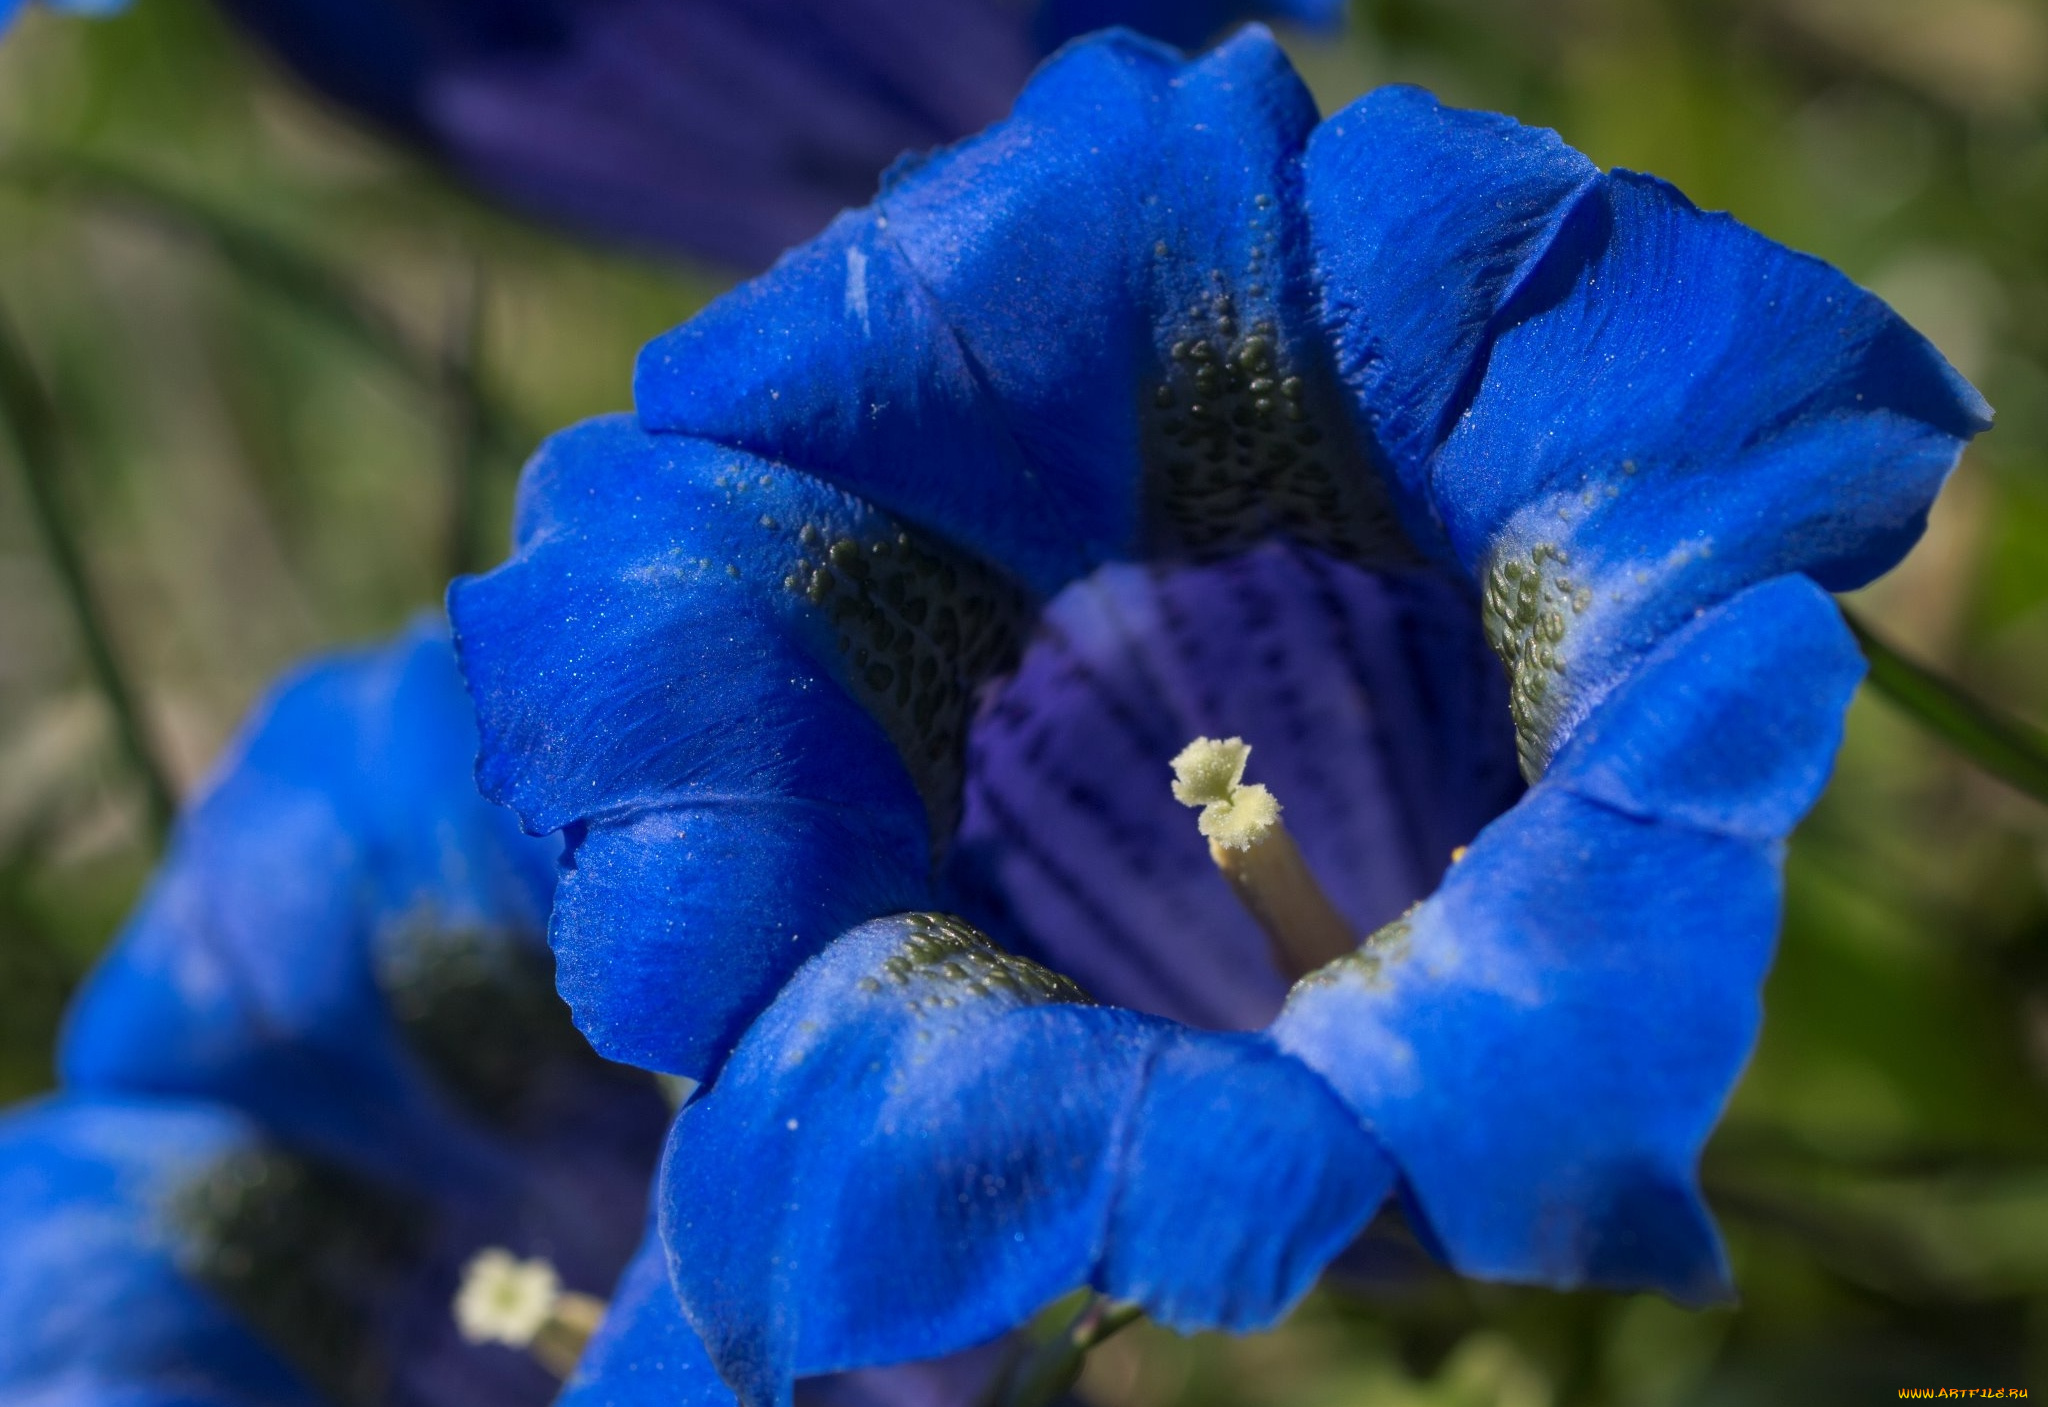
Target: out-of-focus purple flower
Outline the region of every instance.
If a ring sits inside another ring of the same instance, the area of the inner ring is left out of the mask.
[[[1342,17],[1340,0],[384,0],[222,0],[230,12],[298,74],[331,97],[438,153],[465,178],[523,209],[653,249],[757,268],[873,194],[878,174],[901,153],[947,143],[1000,117],[1042,55],[1084,31],[1121,24],[1182,45],[1201,44],[1235,20],[1256,14],[1330,28]]]

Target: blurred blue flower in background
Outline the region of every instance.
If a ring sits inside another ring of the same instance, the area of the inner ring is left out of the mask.
[[[1001,116],[1040,56],[1076,34],[1121,23],[1178,43],[1198,44],[1249,13],[1332,27],[1342,18],[1342,0],[752,0],[222,0],[229,11],[300,76],[336,100],[440,154],[462,177],[522,209],[650,248],[756,268],[820,229],[841,209],[870,199],[879,173],[900,153],[954,140]]]
[[[288,679],[259,710],[177,830],[169,857],[129,926],[76,1001],[59,1058],[64,1092],[11,1117],[0,1136],[0,1302],[20,1306],[0,1354],[0,1394],[12,1398],[90,1380],[103,1401],[128,1392],[263,1401],[432,1404],[546,1402],[557,1383],[520,1353],[465,1341],[448,1309],[464,1262],[487,1245],[548,1259],[569,1288],[605,1294],[638,1240],[668,1107],[648,1076],[602,1062],[575,1032],[554,993],[544,930],[558,843],[529,840],[474,791],[475,726],[442,625],[422,622],[385,648],[321,661]]]
[[[126,8],[131,0],[40,0],[49,8],[70,13],[99,16],[109,15]],[[26,8],[26,0],[0,0],[0,32],[4,32],[22,10]]]
[[[451,590],[459,652],[483,717],[483,789],[573,848],[552,921],[562,989],[600,1051],[708,1081],[672,1132],[658,1221],[668,1286],[646,1271],[606,1328],[624,1385],[589,1402],[693,1400],[696,1343],[746,1404],[786,1403],[796,1375],[932,1357],[989,1339],[1083,1284],[1181,1330],[1270,1325],[1394,1192],[1423,1242],[1461,1272],[1545,1284],[1656,1288],[1690,1303],[1726,1295],[1729,1273],[1697,1184],[1696,1157],[1752,1045],[1777,923],[1783,839],[1823,786],[1862,661],[1828,597],[1893,565],[1988,407],[1918,334],[1846,279],[1641,175],[1600,172],[1551,133],[1387,88],[1323,123],[1271,37],[1252,29],[1196,62],[1126,34],[1080,43],[1042,69],[1004,124],[890,177],[878,199],[643,353],[634,414],[564,432],[528,467],[510,564]],[[1297,923],[1254,908],[1169,789],[1184,745],[1241,737],[1307,868],[1294,887],[1334,911],[1348,954],[1290,945]]]
[[[0,1299],[10,1330],[0,1342],[0,1388],[9,1400],[84,1404],[149,1401],[313,1405],[322,1399],[191,1273],[201,1260],[187,1220],[201,1215],[205,1188],[231,1170],[263,1168],[264,1142],[247,1120],[218,1106],[137,1099],[56,1096],[0,1118],[0,1245],[6,1252]],[[318,1294],[321,1275],[313,1270],[302,1282]]]

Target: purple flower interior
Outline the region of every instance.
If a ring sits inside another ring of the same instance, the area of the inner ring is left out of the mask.
[[[1277,1015],[1289,985],[1260,932],[1211,861],[1192,812],[1172,797],[1170,759],[1196,736],[1241,737],[1254,748],[1246,779],[1270,786],[1312,870],[1361,940],[1433,890],[1454,851],[1521,794],[1504,674],[1486,643],[1468,591],[1432,571],[1372,571],[1293,544],[1272,543],[1214,563],[1108,567],[1063,592],[1044,613],[1018,670],[988,687],[970,734],[963,817],[947,870],[961,912],[1014,949],[1074,979],[1100,1000],[1212,1029],[1257,1029]]]

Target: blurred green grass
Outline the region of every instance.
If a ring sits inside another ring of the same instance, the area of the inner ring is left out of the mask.
[[[587,248],[504,217],[294,91],[195,0],[144,0],[119,21],[89,26],[32,13],[0,52],[0,290],[75,436],[68,497],[170,770],[189,788],[265,680],[310,649],[375,635],[435,601],[457,546],[464,444],[476,445],[475,533],[501,542],[518,457],[545,430],[625,404],[635,349],[723,286],[717,271],[666,268]],[[1768,986],[1765,1038],[1706,1162],[1745,1296],[1739,1307],[1692,1315],[1648,1298],[1543,1294],[1446,1280],[1324,1291],[1273,1336],[1183,1341],[1140,1327],[1097,1351],[1082,1388],[1101,1407],[1699,1404],[1892,1401],[1899,1386],[2048,1386],[2048,812],[1977,774],[1875,699],[1861,699],[1831,792],[1792,845],[1783,953]],[[2037,726],[2048,714],[2048,9],[2022,0],[1367,0],[1343,44],[1291,43],[1326,110],[1378,82],[1404,80],[1555,128],[1602,163],[1651,170],[1785,241],[1834,260],[1925,328],[1999,408],[1906,566],[1857,602],[1885,635]],[[146,877],[151,855],[141,809],[9,474],[0,480],[0,1098],[45,1087],[57,1010]],[[335,273],[380,342],[207,225],[221,219]],[[475,333],[477,382],[505,430],[473,441],[443,371]],[[130,172],[179,195],[177,204],[114,197],[90,172]]]

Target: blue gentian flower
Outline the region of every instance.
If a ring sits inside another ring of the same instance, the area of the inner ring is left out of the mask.
[[[483,789],[572,846],[551,926],[562,989],[600,1051],[707,1081],[670,1135],[657,1229],[670,1283],[611,1328],[658,1348],[690,1337],[748,1407],[784,1402],[804,1374],[935,1357],[991,1338],[1083,1284],[1181,1330],[1271,1325],[1393,1195],[1426,1246],[1465,1274],[1559,1286],[1651,1287],[1691,1304],[1726,1295],[1729,1271],[1697,1183],[1696,1158],[1753,1042],[1777,920],[1783,839],[1824,784],[1862,663],[1829,598],[1895,563],[1987,406],[1918,334],[1850,281],[1639,174],[1601,172],[1552,133],[1386,88],[1324,122],[1270,37],[1250,30],[1198,61],[1118,33],[1069,47],[987,134],[894,172],[879,197],[643,353],[636,411],[558,435],[527,470],[512,562],[451,591],[459,650],[483,719]],[[1289,889],[1249,865],[1298,846]]]
[[[0,1297],[36,1297],[74,1273],[96,1287],[69,1312],[38,1317],[13,1357],[0,1350],[0,1397],[80,1377],[176,1396],[189,1369],[238,1388],[211,1400],[437,1404],[546,1402],[558,1383],[517,1351],[465,1342],[449,1309],[463,1264],[486,1246],[547,1259],[570,1288],[603,1296],[639,1240],[668,1107],[649,1077],[598,1059],[555,998],[544,932],[559,842],[530,840],[474,791],[475,723],[442,625],[423,621],[386,647],[318,662],[287,679],[259,709],[179,827],[162,872],[73,1007],[58,1061],[65,1094],[15,1117],[0,1140],[0,1182],[26,1189],[0,1228]],[[50,1229],[70,1222],[101,1228],[89,1237]]]
[[[900,153],[954,140],[1001,116],[1038,59],[1078,33],[1122,23],[1173,42],[1199,44],[1248,13],[1288,18],[1328,29],[1342,20],[1343,0],[674,0],[223,0],[230,13],[296,72],[328,96],[435,152],[466,180],[527,211],[667,253],[701,256],[753,269],[873,194],[877,176]]]
[[[301,1378],[188,1272],[197,1259],[188,1227],[200,1211],[202,1191],[219,1170],[259,1166],[261,1136],[243,1119],[215,1105],[63,1096],[0,1117],[0,1306],[10,1330],[0,1341],[0,1390],[8,1401],[60,1404],[245,1403],[252,1407],[314,1407],[320,1400]]]
[[[0,1116],[0,1305],[11,1317],[0,1351],[0,1396],[12,1404],[238,1403],[330,1407],[548,1402],[559,1383],[515,1351],[466,1343],[449,1309],[461,1269],[473,1251],[512,1235],[546,1248],[586,1238],[573,1221],[601,1216],[501,1180],[475,1188],[472,1200],[441,1200],[293,1151],[223,1104],[70,1092]],[[636,1210],[630,1201],[612,1214],[630,1227]]]

